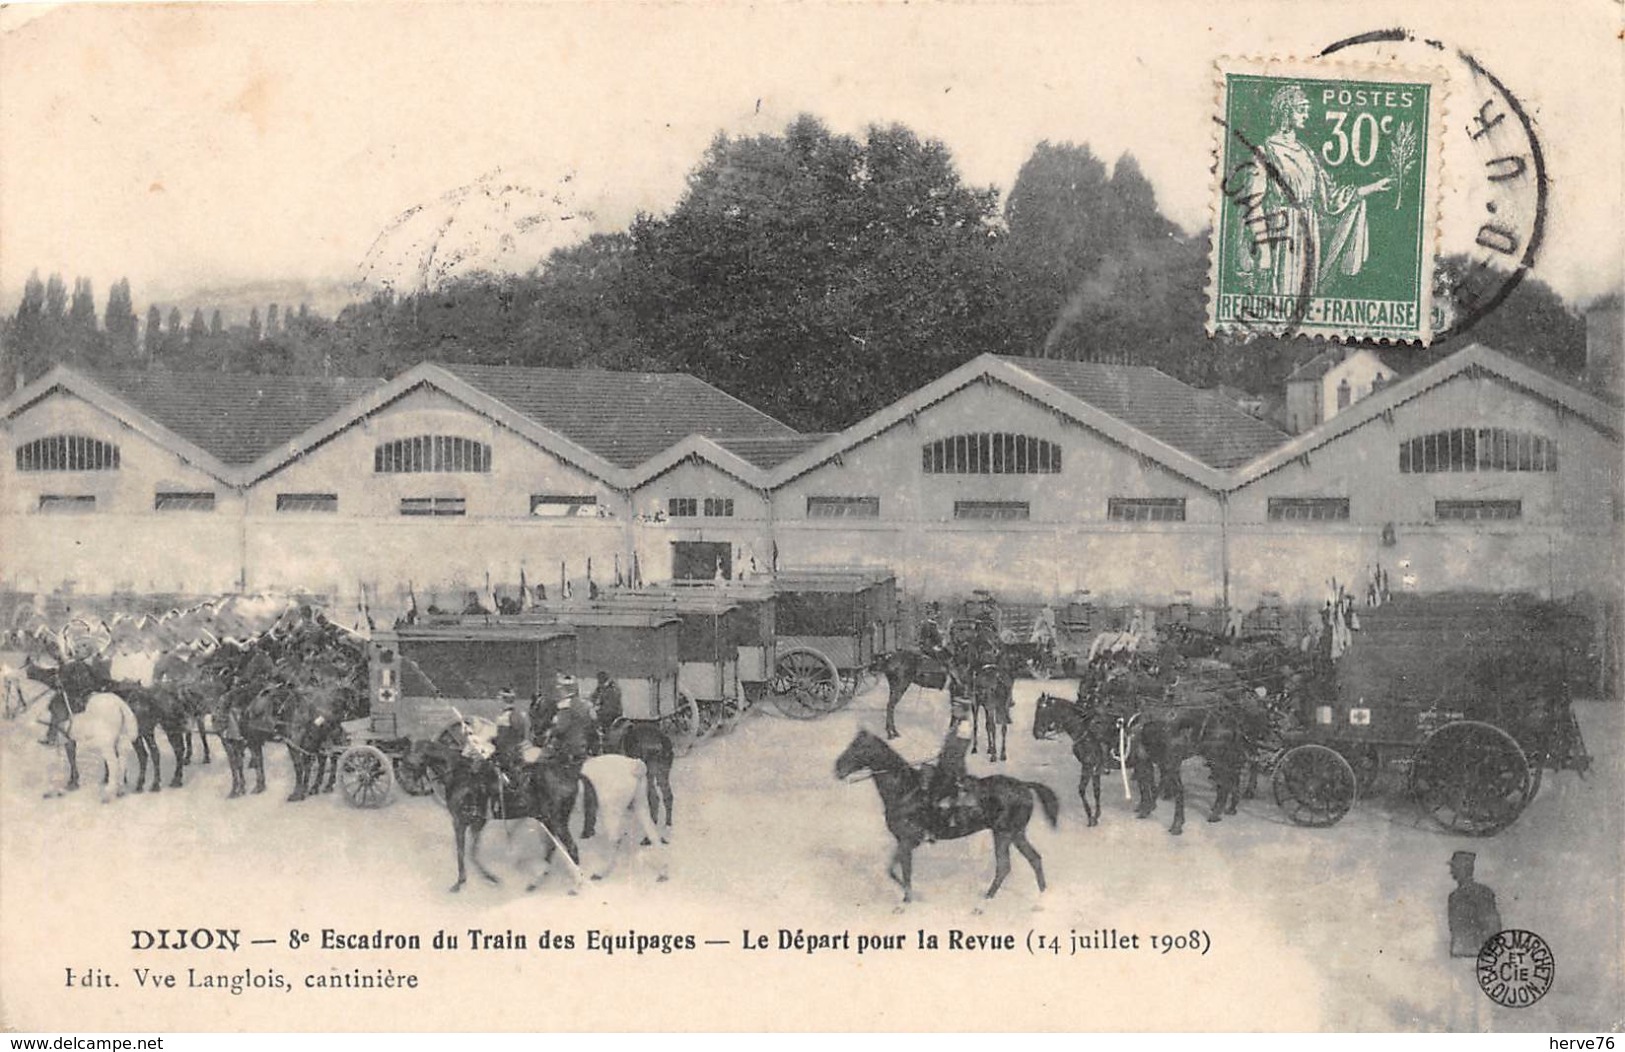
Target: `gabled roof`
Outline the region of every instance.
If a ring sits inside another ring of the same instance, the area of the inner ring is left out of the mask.
[[[1364,426],[1381,419],[1392,410],[1422,396],[1433,389],[1462,376],[1488,376],[1572,414],[1615,441],[1620,440],[1624,423],[1620,409],[1489,348],[1475,343],[1413,375],[1386,386],[1338,413],[1330,420],[1256,459],[1235,472],[1233,489],[1239,489]]]
[[[828,433],[803,433],[784,436],[731,436],[718,439],[717,444],[734,454],[764,470],[774,468],[813,447],[830,437]]]
[[[283,445],[313,425],[337,413],[383,383],[380,379],[353,379],[298,376],[269,376],[217,373],[189,373],[121,371],[94,375],[93,380],[161,425],[231,466],[247,465]]]
[[[709,438],[799,438],[797,431],[698,378],[678,373],[639,373],[586,369],[568,369],[446,364],[440,368],[616,466],[630,469],[694,433]]]
[[[1223,398],[1188,385],[1152,367],[1118,365],[1032,358],[1001,358],[1005,362],[1030,374],[1212,467],[1225,470],[1247,462],[1286,441],[1287,436]]]
[[[976,382],[999,383],[1119,445],[1156,462],[1173,473],[1217,492],[1227,486],[1227,470],[1287,440],[1284,434],[1215,397],[1184,384],[1152,368],[1005,357],[988,354],[976,358],[891,405],[783,463],[772,475],[778,487],[909,420],[956,392]]]

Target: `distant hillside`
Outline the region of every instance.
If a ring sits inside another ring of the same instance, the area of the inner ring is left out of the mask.
[[[348,304],[362,297],[354,284],[344,281],[265,280],[233,285],[223,285],[167,295],[161,294],[145,297],[137,290],[137,316],[143,318],[149,305],[156,303],[166,317],[171,307],[179,307],[183,319],[190,319],[194,309],[202,309],[206,318],[217,308],[222,312],[222,321],[227,326],[246,324],[251,310],[257,308],[263,320],[269,304],[278,304],[283,311],[291,307],[296,311],[301,303],[307,304],[311,312],[332,319]]]

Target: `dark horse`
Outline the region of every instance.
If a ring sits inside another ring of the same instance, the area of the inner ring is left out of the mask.
[[[567,820],[575,802],[579,785],[587,784],[584,802],[589,830],[596,821],[597,800],[590,783],[584,783],[574,769],[528,764],[512,771],[504,770],[492,757],[468,756],[457,747],[441,742],[414,742],[404,762],[434,772],[446,789],[445,803],[452,819],[458,876],[450,891],[459,892],[467,881],[465,853],[485,880],[493,884],[500,883],[478,858],[478,844],[485,825],[491,820],[537,819],[546,827],[547,834],[562,847],[573,863],[579,863],[579,850],[569,832]]]
[[[842,780],[861,770],[870,770],[883,804],[886,824],[897,843],[887,874],[903,887],[905,903],[912,901],[912,858],[914,850],[926,840],[958,838],[986,829],[994,834],[996,873],[985,897],[993,898],[1010,872],[1010,848],[1013,844],[1032,866],[1040,892],[1046,888],[1041,857],[1025,834],[1033,809],[1032,799],[1035,794],[1051,827],[1057,824],[1059,802],[1054,792],[1041,783],[1027,782],[1005,776],[965,779],[976,801],[973,805],[955,808],[952,823],[944,823],[927,792],[928,776],[909,764],[878,736],[861,729],[835,763],[835,776]]]
[[[675,758],[674,746],[670,738],[653,723],[622,720],[612,726],[604,742],[604,752],[617,754],[644,762],[648,773],[647,786],[647,800],[650,813],[658,823],[664,803],[664,824],[669,832],[672,825],[674,796],[670,779]]]
[[[1147,818],[1155,811],[1159,795],[1173,799],[1175,812],[1169,833],[1180,836],[1184,825],[1185,797],[1181,768],[1187,760],[1199,756],[1206,761],[1217,795],[1207,821],[1217,824],[1225,814],[1235,814],[1240,796],[1241,776],[1253,751],[1241,711],[1223,703],[1170,707],[1159,706],[1143,709],[1128,721],[1128,761],[1140,794],[1135,817]]]
[[[1045,693],[1038,699],[1033,726],[1034,739],[1049,740],[1064,732],[1072,741],[1073,756],[1080,762],[1081,772],[1078,790],[1090,828],[1097,825],[1101,814],[1100,793],[1101,776],[1108,763],[1109,748],[1099,726],[1103,715],[1091,706]]]
[[[1006,747],[1013,703],[1013,676],[1000,665],[988,664],[977,667],[971,674],[972,712],[972,740],[971,753],[977,753],[977,723],[979,715],[987,737],[987,758],[989,762],[1003,762],[1006,758]]]
[[[343,684],[307,676],[281,687],[275,718],[279,734],[287,748],[294,775],[294,788],[286,800],[297,803],[317,793],[332,791],[337,771],[337,754],[327,747],[340,739],[343,721],[358,714],[359,704]]]
[[[886,735],[889,740],[899,737],[895,719],[896,708],[908,690],[915,686],[937,690],[947,687],[949,673],[944,663],[919,651],[904,649],[876,656],[869,670],[884,675],[888,685],[888,698],[886,710]]]
[[[174,754],[174,771],[170,784],[171,789],[183,786],[184,769],[188,761],[187,715],[179,698],[164,690],[132,683],[118,683],[109,688],[124,698],[137,718],[137,731],[134,747],[139,766],[137,783],[133,792],[144,792],[149,755],[152,763],[151,792],[159,792],[162,786],[161,757],[157,744],[156,729],[162,728]]]

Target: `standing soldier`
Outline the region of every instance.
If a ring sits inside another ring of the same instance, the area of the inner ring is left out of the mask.
[[[1449,862],[1450,873],[1459,886],[1448,896],[1447,911],[1450,934],[1450,953],[1452,957],[1477,957],[1486,941],[1503,929],[1493,890],[1474,881],[1475,852],[1455,851]]]
[[[614,751],[613,741],[611,733],[615,723],[621,718],[623,710],[622,694],[618,685],[605,671],[601,670],[597,672],[597,683],[592,696],[592,702],[596,715],[596,720],[604,751]]]

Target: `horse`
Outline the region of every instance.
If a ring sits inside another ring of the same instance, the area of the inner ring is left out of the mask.
[[[275,738],[277,731],[276,687],[269,684],[242,683],[218,695],[213,716],[219,731],[231,773],[232,785],[227,799],[238,798],[248,793],[244,763],[246,759],[256,772],[256,784],[252,791],[256,794],[266,791],[264,746]]]
[[[994,835],[996,873],[984,897],[994,898],[1010,871],[1010,848],[1013,844],[1033,868],[1040,893],[1046,888],[1041,856],[1028,840],[1025,832],[1033,811],[1032,798],[1036,796],[1051,827],[1056,825],[1060,801],[1048,786],[1000,775],[965,779],[975,799],[975,805],[956,808],[952,823],[944,823],[929,799],[927,776],[906,761],[880,737],[861,729],[835,762],[835,777],[843,780],[860,770],[869,770],[882,801],[886,825],[897,843],[887,873],[903,890],[903,903],[912,902],[912,858],[914,850],[926,840],[954,839],[987,829]]]
[[[1215,787],[1215,800],[1207,820],[1212,824],[1221,821],[1224,814],[1235,814],[1241,791],[1241,774],[1251,755],[1250,740],[1239,714],[1225,704],[1203,704],[1143,710],[1129,719],[1126,763],[1130,766],[1140,793],[1135,817],[1147,818],[1155,811],[1159,796],[1174,800],[1174,818],[1169,830],[1172,835],[1183,834],[1185,796],[1181,770],[1185,761],[1198,756],[1205,760]]]
[[[111,799],[110,792],[123,797],[125,776],[128,763],[125,751],[134,740],[137,727],[136,717],[124,700],[114,693],[96,692],[87,697],[83,711],[68,715],[62,730],[69,775],[65,789],[46,792],[46,797],[51,798],[79,788],[78,752],[81,746],[96,753],[103,761],[105,771],[101,799],[104,804]],[[53,695],[50,704],[66,707],[59,692]]]
[[[915,686],[929,689],[940,690],[946,687],[948,673],[944,671],[945,663],[918,650],[903,649],[876,656],[869,666],[869,671],[885,676],[888,686],[888,698],[886,710],[886,735],[889,740],[900,736],[895,723],[896,708],[908,690]],[[939,667],[932,668],[933,663]]]
[[[178,705],[183,721],[191,723],[194,728],[183,737],[183,761],[187,766],[196,762],[206,765],[211,763],[212,757],[207,738],[207,714],[213,709],[223,688],[214,670],[208,668],[207,655],[189,651],[185,647],[164,653],[154,666],[154,679],[157,686],[168,693]],[[202,747],[202,760],[194,761],[193,732]]]
[[[136,715],[138,727],[134,748],[139,765],[135,793],[146,791],[146,773],[150,755],[153,771],[151,793],[162,789],[161,758],[156,739],[156,728],[162,727],[174,753],[175,767],[171,788],[182,786],[187,751],[185,717],[178,700],[171,694],[155,690],[156,668],[162,656],[154,651],[114,653],[108,661],[107,677]]]
[[[1033,737],[1039,740],[1051,740],[1059,733],[1065,733],[1072,741],[1072,751],[1081,768],[1078,792],[1084,808],[1089,828],[1097,825],[1101,814],[1100,792],[1101,776],[1109,758],[1109,748],[1096,726],[1100,713],[1083,703],[1044,693],[1038,698],[1033,727]]]
[[[450,890],[458,893],[467,880],[465,856],[492,885],[500,882],[478,858],[478,845],[485,825],[493,818],[500,821],[535,819],[542,827],[546,863],[550,863],[556,846],[562,848],[579,883],[579,850],[569,828],[579,795],[583,841],[593,838],[599,812],[620,817],[612,832],[613,846],[607,859],[592,875],[595,880],[607,875],[614,867],[620,846],[629,832],[628,820],[636,819],[648,843],[664,843],[650,809],[644,762],[620,755],[592,756],[574,774],[570,768],[528,763],[510,775],[501,772],[487,751],[476,743],[471,756],[444,742],[417,742],[410,748],[405,762],[435,770],[446,786],[446,804],[452,820],[459,878]],[[658,880],[668,879],[662,855]],[[545,875],[545,870],[526,889],[534,890]]]
[[[674,795],[671,782],[675,753],[672,740],[653,723],[621,719],[612,725],[604,743],[606,753],[614,753],[644,762],[647,770],[647,802],[650,813],[658,822],[664,805],[664,825],[668,835],[672,827]]]
[[[1003,762],[1006,758],[1006,747],[1013,703],[1013,676],[1000,665],[981,665],[971,673],[972,711],[972,740],[971,753],[977,753],[977,736],[976,727],[979,713],[987,738],[987,758],[989,762]]]
[[[328,748],[342,733],[342,724],[355,708],[348,692],[342,684],[307,679],[303,682],[283,685],[275,689],[281,700],[276,709],[276,724],[288,752],[294,775],[294,788],[287,798],[287,802],[300,802],[312,795],[332,790],[337,771],[337,758]]]

